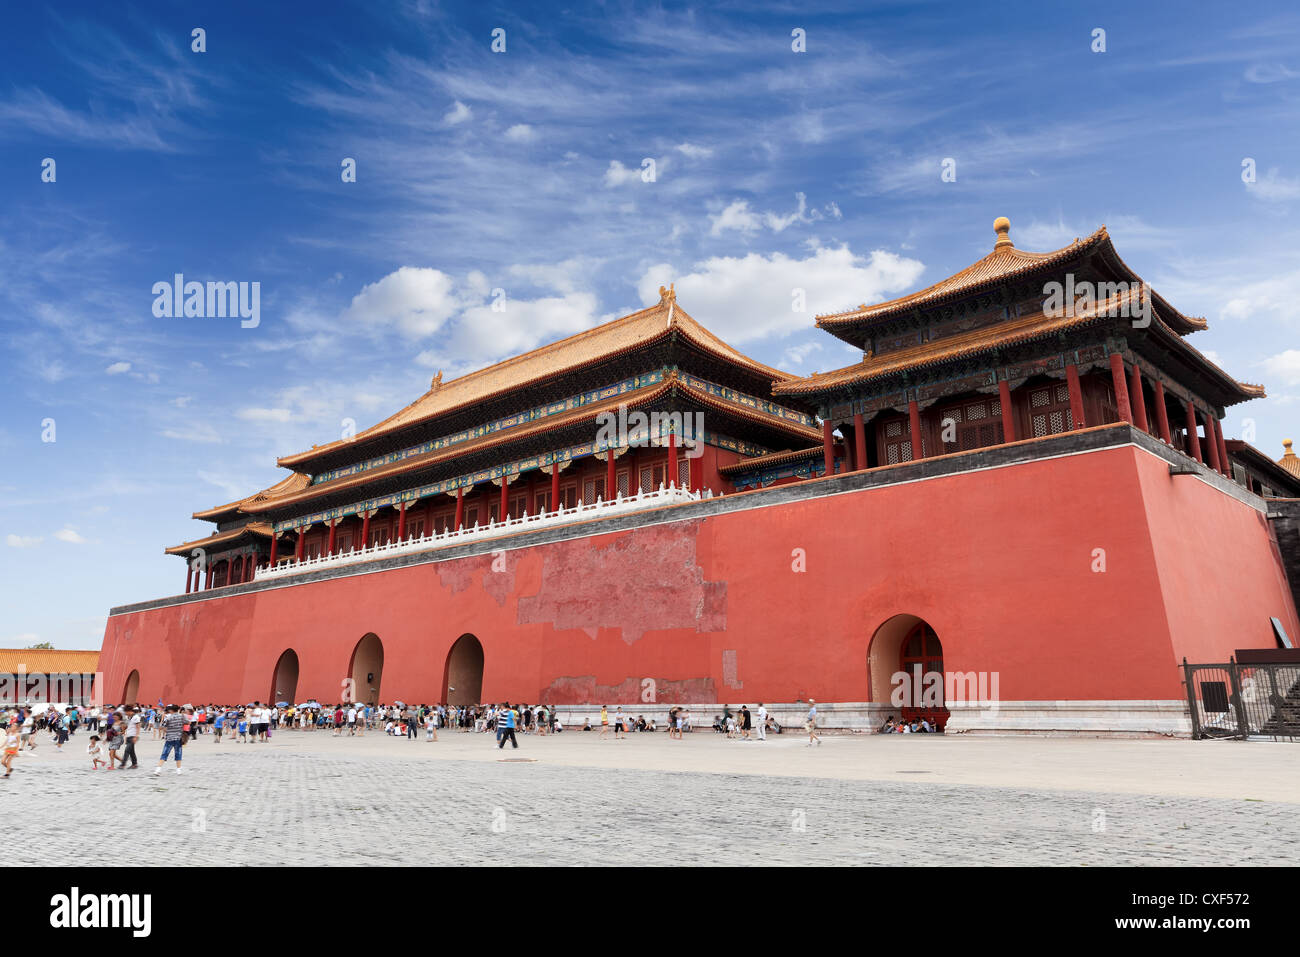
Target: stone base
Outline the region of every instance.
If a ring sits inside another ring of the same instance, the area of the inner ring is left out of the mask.
[[[1000,702],[996,705],[951,705],[947,733],[1006,734],[1052,734],[1106,736],[1156,736],[1191,737],[1191,723],[1185,700],[1137,700],[1133,701],[1030,701]],[[893,705],[868,702],[817,703],[819,726],[827,730],[870,732],[878,730],[888,716],[900,714]],[[802,732],[809,705],[804,703],[766,703],[767,710],[786,731]],[[600,705],[556,705],[566,730],[581,729],[586,718],[598,731]],[[667,711],[677,703],[640,703],[623,706],[625,715],[634,720],[639,716],[653,718],[660,729],[666,727]],[[680,703],[690,711],[696,731],[710,731],[714,718],[724,712],[722,703]],[[740,700],[730,703],[733,713],[745,703],[756,713],[757,703]],[[611,721],[617,709],[611,702],[608,711]]]

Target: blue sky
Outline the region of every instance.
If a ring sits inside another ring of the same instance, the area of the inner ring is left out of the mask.
[[[415,399],[440,368],[447,378],[643,306],[671,279],[691,315],[755,357],[799,374],[839,367],[859,356],[812,326],[813,314],[900,295],[961,268],[991,249],[993,218],[1006,214],[1020,248],[1053,249],[1106,223],[1124,260],[1182,311],[1211,321],[1192,341],[1240,379],[1267,384],[1271,397],[1229,410],[1226,430],[1275,455],[1296,430],[1300,379],[1296,302],[1300,300],[1300,12],[1292,3],[1034,3],[661,4],[283,4],[211,3],[7,5],[0,37],[0,461],[0,579],[4,599],[0,646],[98,647],[110,606],[176,593],[184,566],[161,550],[211,530],[188,515],[276,482],[275,457],[338,438],[350,418],[363,428]],[[191,279],[261,283],[260,320],[155,318],[152,287],[178,273]],[[807,289],[808,313],[791,312],[792,288]],[[956,160],[956,182],[940,182],[943,159]],[[206,30],[206,53],[191,50],[193,28]],[[341,181],[343,159],[356,160],[356,183]],[[505,30],[505,53],[491,51],[493,29]],[[794,29],[806,31],[806,53],[792,51]],[[41,181],[44,158],[55,160],[55,182]],[[1092,52],[1094,29],[1105,29],[1105,52]],[[505,290],[506,311],[491,310],[494,289]],[[1255,160],[1255,182],[1242,182],[1244,159]]]

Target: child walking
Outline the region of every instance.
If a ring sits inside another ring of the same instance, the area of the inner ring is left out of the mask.
[[[92,760],[92,770],[96,770],[102,767],[108,767],[107,763],[102,758],[102,749],[100,746],[100,739],[98,735],[92,735],[89,740],[87,753]]]

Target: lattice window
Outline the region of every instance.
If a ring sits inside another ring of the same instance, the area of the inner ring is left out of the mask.
[[[479,510],[477,505],[465,508],[464,517],[464,528],[473,528],[478,521]]]
[[[653,482],[653,474],[654,470],[649,466],[645,466],[639,469],[639,490],[643,492],[650,491],[656,487]]]
[[[420,538],[424,536],[425,524],[425,520],[422,516],[421,518],[408,519],[406,532],[408,538]]]
[[[1030,391],[1031,431],[1033,437],[1038,438],[1070,431],[1074,428],[1068,385],[1054,384]]]
[[[941,446],[943,451],[968,451],[1000,444],[1003,440],[1000,403],[981,400],[943,409],[939,415]],[[949,428],[953,428],[951,441],[942,441],[947,437]]]
[[[488,522],[494,524],[499,523],[500,519],[499,508],[499,502],[493,502],[488,505]]]
[[[630,494],[630,475],[629,471],[625,470],[617,473],[617,486],[618,494],[625,497]]]
[[[577,483],[573,482],[561,488],[559,506],[562,508],[567,509],[575,507],[577,503]]]
[[[520,495],[512,496],[510,500],[509,516],[516,519],[521,517],[525,514],[527,506],[527,497],[525,493]]]
[[[689,458],[683,457],[678,460],[678,468],[677,483],[680,488],[690,488]]]
[[[605,495],[605,476],[597,478],[589,478],[585,480],[583,488],[583,494],[582,501],[587,504],[594,503],[599,497],[603,502]]]
[[[892,419],[882,423],[883,438],[881,452],[881,460],[887,465],[898,464],[913,460],[910,425],[906,420],[898,419]]]
[[[548,490],[536,493],[534,501],[535,505],[535,513],[538,514],[551,511],[551,492]]]

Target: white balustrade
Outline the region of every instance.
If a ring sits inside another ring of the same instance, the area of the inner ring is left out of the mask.
[[[255,568],[254,581],[262,581],[302,574],[318,569],[374,561],[393,556],[438,549],[583,521],[612,517],[616,515],[713,498],[713,491],[692,492],[676,486],[666,487],[661,485],[658,489],[624,497],[620,495],[607,502],[598,499],[591,503],[579,503],[571,508],[518,517],[471,527],[360,548],[353,548],[346,552],[283,562],[274,567]]]

